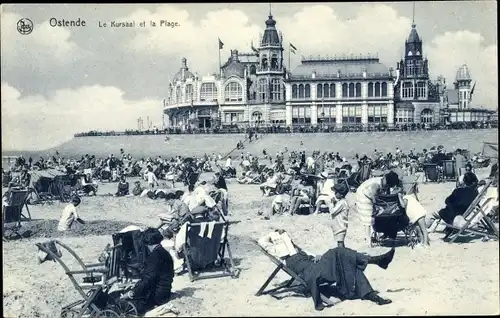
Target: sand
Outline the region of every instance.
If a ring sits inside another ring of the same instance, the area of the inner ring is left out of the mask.
[[[298,245],[312,252],[321,253],[334,246],[332,233],[326,225],[326,215],[273,217],[270,221],[262,220],[256,215],[260,207],[269,208],[272,198],[262,199],[257,185],[239,185],[233,180],[229,185],[231,219],[243,221],[230,227],[229,240],[240,275],[235,280],[229,277],[191,282],[186,274],[174,278],[173,290],[182,296],[172,301],[182,316],[290,316],[391,315],[452,315],[499,314],[499,243],[495,241],[484,242],[480,239],[465,243],[447,243],[442,241],[443,233],[431,233],[431,248],[421,248],[397,247],[394,261],[386,271],[372,265],[367,268],[366,274],[375,290],[394,301],[391,305],[379,306],[367,301],[344,301],[319,313],[314,310],[311,299],[289,292],[284,299],[278,300],[268,296],[253,296],[274,269],[274,265],[250,241],[275,228],[286,229]],[[24,227],[33,231],[31,238],[3,243],[4,278],[3,283],[4,316],[13,317],[54,317],[59,315],[62,306],[80,298],[58,263],[48,262],[37,265],[35,243],[55,236],[74,249],[87,262],[95,262],[106,245],[111,242],[111,234],[123,225],[134,224],[148,226],[156,224],[156,215],[162,212],[162,202],[143,198],[126,197],[121,198],[99,196],[83,198],[79,210],[83,219],[90,221],[90,225],[79,225],[75,232],[61,236],[53,230],[64,204],[30,206],[32,217],[38,220]],[[445,198],[456,185],[451,182],[440,184],[421,184],[419,199],[428,212],[441,208]],[[346,245],[351,248],[361,247],[360,227],[354,219],[349,226]],[[117,184],[101,184],[100,193],[113,192]],[[287,278],[282,272],[271,285],[276,284]],[[70,268],[76,269],[76,263],[69,261]],[[353,195],[349,193],[348,200],[353,204]],[[66,254],[62,258],[67,261],[71,258]]]

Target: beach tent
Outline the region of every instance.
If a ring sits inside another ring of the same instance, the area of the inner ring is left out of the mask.
[[[34,170],[29,172],[30,176],[30,188],[34,189],[37,194],[44,193],[57,197],[59,196],[63,186],[69,182],[70,178],[68,175],[58,170],[52,169],[45,170]]]
[[[483,142],[483,148],[481,154],[483,157],[490,158],[498,158],[498,143],[490,142]]]

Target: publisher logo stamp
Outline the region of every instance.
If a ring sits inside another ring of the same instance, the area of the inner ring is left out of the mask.
[[[26,18],[21,18],[17,23],[17,29],[20,34],[25,35],[32,33],[33,29],[34,28],[33,23],[30,19]]]

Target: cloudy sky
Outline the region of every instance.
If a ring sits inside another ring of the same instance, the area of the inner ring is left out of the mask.
[[[137,127],[137,118],[150,116],[154,125],[161,125],[162,104],[169,79],[178,71],[182,57],[187,57],[189,69],[202,75],[216,72],[218,65],[218,36],[225,44],[221,60],[227,60],[231,48],[250,52],[250,42],[259,42],[259,33],[263,32],[269,9],[269,4],[198,4],[145,5],[2,5],[1,27],[2,150],[21,149],[45,149],[71,138],[74,133],[92,130],[121,130]],[[404,42],[411,29],[413,2],[385,3],[315,3],[272,4],[272,12],[286,43],[291,42],[298,48],[298,55],[292,55],[292,68],[299,63],[301,55],[330,55],[346,53],[378,54],[383,63],[394,67],[403,54]],[[428,57],[432,78],[444,74],[449,84],[453,82],[457,68],[466,62],[477,84],[473,104],[496,109],[498,100],[497,45],[497,1],[467,1],[441,2],[416,2],[415,19],[418,32],[424,42],[424,55]],[[156,21],[165,20],[178,22],[180,27],[99,28],[99,21],[109,23],[113,21]],[[86,27],[61,28],[48,25],[51,18],[70,20],[86,20]],[[15,26],[21,18],[31,18],[35,27],[30,35],[20,35]]]

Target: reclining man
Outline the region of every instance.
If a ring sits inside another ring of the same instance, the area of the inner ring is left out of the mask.
[[[369,264],[375,264],[386,270],[394,257],[395,250],[393,248],[381,256],[369,256],[344,247],[337,247],[329,250],[322,255],[315,255],[308,253],[298,248],[292,241],[286,231],[282,230],[277,230],[259,239],[258,243],[271,254],[280,259],[289,268],[305,281],[309,290],[311,293],[314,304],[316,310],[323,310],[324,306],[321,300],[319,288],[320,284],[327,283],[331,285],[336,284],[336,289],[344,299],[360,299],[372,301],[380,305],[391,304],[391,300],[382,298],[372,288],[364,273],[365,268]]]

